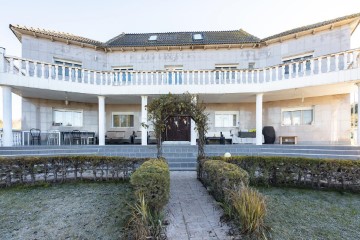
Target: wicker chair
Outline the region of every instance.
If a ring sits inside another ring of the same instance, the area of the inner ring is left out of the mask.
[[[32,128],[30,131],[31,139],[30,143],[31,145],[35,145],[36,141],[38,145],[41,145],[41,130],[39,129]]]

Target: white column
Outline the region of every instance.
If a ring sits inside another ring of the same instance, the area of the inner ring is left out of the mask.
[[[7,86],[2,86],[3,106],[3,146],[12,146],[13,144],[12,124],[12,92],[11,87]]]
[[[147,124],[148,122],[147,114],[148,115],[147,107],[146,107],[148,103],[148,96],[141,96],[141,123]],[[147,145],[147,128],[146,128],[143,126],[141,126],[141,144],[143,145]]]
[[[5,57],[4,59],[5,53],[5,48],[1,47],[0,48],[0,73],[5,72]]]
[[[192,118],[191,121],[191,133],[190,137],[191,135],[190,144],[192,145],[196,145],[196,138],[197,136],[195,128],[196,126],[195,122]],[[196,99],[194,96],[192,99],[193,104],[194,103],[196,103]]]
[[[262,145],[263,140],[262,139],[262,121],[263,97],[263,93],[258,93],[256,96],[256,145]]]
[[[359,122],[360,118],[360,103],[359,105],[360,101],[360,83],[355,84],[357,85],[358,89],[358,106],[357,115],[358,119],[357,132],[357,145],[360,146],[360,120]]]
[[[99,124],[99,129],[98,133],[99,139],[99,145],[101,145],[101,146],[105,145],[105,123],[106,125],[105,118],[105,97],[103,96],[98,96],[98,104]]]

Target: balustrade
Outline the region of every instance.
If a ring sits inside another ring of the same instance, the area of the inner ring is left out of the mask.
[[[320,74],[352,68],[359,68],[360,48],[348,51],[331,54],[295,62],[282,64],[268,67],[255,69],[207,70],[196,70],[152,71],[98,71],[82,68],[53,64],[15,57],[6,57],[7,60],[5,68],[8,73],[37,78],[44,80],[64,81],[88,84],[93,85],[112,85],[117,86],[140,85],[195,85],[238,84],[257,84],[309,76],[316,74]]]

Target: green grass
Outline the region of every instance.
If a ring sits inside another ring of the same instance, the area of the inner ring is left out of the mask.
[[[277,188],[273,187],[267,188],[259,187],[258,190],[266,196],[268,212],[265,223],[272,228],[273,239],[342,239],[359,239],[360,235],[360,194],[355,194],[301,189],[285,188]]]
[[[17,187],[9,189],[0,189],[0,239],[121,239],[122,227],[125,223],[129,214],[129,209],[128,202],[131,201],[132,194],[132,190],[129,183],[120,183],[112,182],[110,183],[69,183],[58,185],[54,185],[30,187]]]

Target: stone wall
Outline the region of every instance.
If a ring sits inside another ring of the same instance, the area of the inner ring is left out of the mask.
[[[282,63],[282,58],[312,52],[313,56],[317,56],[346,50],[350,48],[350,27],[346,25],[332,30],[328,30],[286,41],[272,44],[266,47],[258,48],[230,48],[232,49],[222,48],[217,50],[213,49],[182,50],[140,51],[127,51],[123,52],[119,51],[106,53],[92,49],[54,41],[24,35],[22,39],[22,56],[25,58],[54,63],[54,57],[62,59],[81,62],[84,68],[99,70],[110,70],[114,67],[132,66],[136,70],[164,70],[166,66],[183,66],[183,70],[210,69],[214,69],[216,64],[236,64],[239,69],[248,68],[249,63],[255,63],[255,68],[275,65]]]

